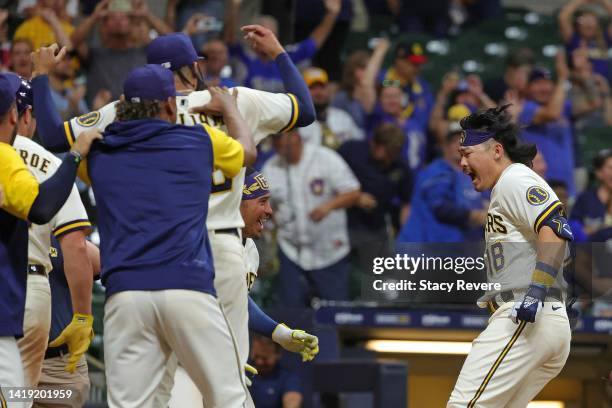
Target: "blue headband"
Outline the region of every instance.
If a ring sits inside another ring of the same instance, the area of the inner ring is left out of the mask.
[[[245,176],[245,183],[243,187],[243,191],[242,200],[250,200],[258,198],[267,194],[269,194],[269,186],[267,181],[264,176],[260,172],[254,171],[254,172]]]
[[[465,147],[477,145],[482,143],[492,138],[493,138],[494,134],[492,133],[481,131],[477,131],[472,129],[468,129],[463,131],[461,138],[461,146]]]

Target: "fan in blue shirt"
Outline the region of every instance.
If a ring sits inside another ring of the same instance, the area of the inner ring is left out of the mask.
[[[463,174],[459,165],[460,160],[459,149],[461,132],[454,128],[449,134],[443,148],[443,157],[434,161],[419,173],[413,192],[410,215],[397,237],[397,243],[412,242],[453,242],[474,241],[482,239],[482,226],[487,213],[483,208],[484,201],[481,194],[473,190],[470,178]]]
[[[259,372],[252,380],[252,384],[250,388],[251,395],[255,404],[259,408],[271,408],[296,407],[301,406],[302,398],[302,387],[300,379],[296,374],[280,366],[279,361],[281,357],[280,346],[268,339],[258,335],[254,335],[251,350],[251,359],[252,363]]]
[[[244,48],[239,42],[235,35],[235,27],[237,19],[238,8],[236,2],[232,2],[225,23],[224,37],[225,43],[230,44],[230,55],[237,63],[237,75],[235,75],[244,86],[270,92],[284,92],[284,85],[279,71],[275,63],[264,54],[259,52],[252,53]],[[325,3],[327,11],[321,22],[312,32],[308,38],[298,43],[286,47],[287,52],[293,62],[297,65],[304,63],[311,59],[324,43],[332,31],[341,8],[341,0],[327,0]],[[278,22],[271,16],[264,15],[259,17],[255,24],[259,24],[273,33],[276,39],[278,35]],[[254,34],[248,34],[244,37],[248,40],[248,36]],[[241,28],[244,30],[248,26]]]

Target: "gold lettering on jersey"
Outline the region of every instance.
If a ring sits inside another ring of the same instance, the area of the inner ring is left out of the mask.
[[[501,216],[488,213],[487,216],[487,221],[485,225],[486,232],[493,233],[498,233],[507,234],[507,229],[504,224],[503,219]]]
[[[25,164],[30,167],[38,169],[44,174],[47,174],[49,165],[51,164],[50,160],[45,158],[41,158],[37,153],[30,154],[27,150],[19,149],[19,153]]]

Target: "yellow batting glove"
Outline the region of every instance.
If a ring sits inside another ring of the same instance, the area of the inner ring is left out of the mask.
[[[284,324],[279,324],[272,333],[272,339],[286,350],[292,352],[301,354],[303,362],[311,361],[319,352],[318,341],[317,337],[302,330],[293,330],[289,328]]]
[[[257,375],[258,373],[257,369],[254,367],[248,364],[245,364],[245,371],[254,375]],[[246,384],[247,386],[251,386],[252,385],[252,381],[248,378],[250,377],[245,377],[246,379]]]
[[[78,362],[87,350],[93,338],[94,334],[92,326],[93,324],[93,315],[75,313],[71,322],[56,339],[49,343],[49,347],[58,347],[64,344],[67,344],[70,355],[68,363],[65,368],[68,373],[74,373]]]

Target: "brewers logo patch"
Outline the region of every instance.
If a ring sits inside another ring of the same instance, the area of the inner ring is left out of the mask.
[[[78,124],[83,127],[91,127],[97,124],[100,120],[101,119],[101,115],[99,111],[94,111],[89,113],[88,113],[78,117],[76,120],[77,124]]]
[[[541,205],[548,201],[549,197],[549,193],[546,190],[539,186],[532,186],[527,190],[526,197],[528,202],[532,205],[536,206]]]
[[[313,195],[318,196],[322,194],[323,194],[324,188],[324,180],[319,178],[315,179],[310,182],[310,188]]]

